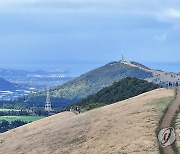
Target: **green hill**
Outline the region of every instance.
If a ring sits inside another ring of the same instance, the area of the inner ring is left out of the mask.
[[[82,75],[74,80],[63,85],[52,91],[52,95],[55,96],[59,97],[59,96],[72,99],[75,98],[83,98],[91,94],[93,94],[105,87],[112,85],[112,83],[117,82],[127,77],[134,77],[138,78],[143,79],[150,77],[152,77],[152,74],[137,67],[133,67],[125,64],[120,61],[118,62],[113,62],[93,70],[87,73]]]
[[[74,105],[75,107],[76,105],[80,106],[85,109],[88,110],[98,107],[110,104],[127,99],[149,91],[160,87],[161,86],[151,83],[147,82],[147,81],[135,78],[128,77],[118,82],[116,82],[111,86],[104,88],[95,94],[93,95],[91,95],[84,99],[80,102]]]
[[[121,61],[115,61],[117,62],[112,62],[84,74],[71,81],[59,86],[59,87],[50,91],[51,97],[51,101],[54,107],[58,107],[65,108],[70,105],[88,96],[89,95],[94,94],[98,91],[105,87],[107,87],[111,85],[115,82],[117,82],[127,77],[134,77],[142,79],[144,79],[152,77],[152,73],[148,71],[146,71],[138,67],[133,67],[127,64],[125,64]],[[44,106],[46,92],[42,92],[34,95],[29,95],[28,97],[22,98],[32,106],[34,104],[38,106]]]
[[[127,77],[135,77],[141,79],[147,80],[149,82],[155,83],[159,84],[163,86],[167,84],[168,81],[174,82],[176,81],[180,81],[180,75],[176,73],[171,73],[165,72],[158,70],[154,70],[136,62],[120,61],[115,61],[95,69],[80,76],[75,79],[64,84],[50,91],[52,106],[55,108],[65,109],[68,106],[81,100],[89,95],[90,95],[94,94],[100,90],[105,87],[111,86],[114,82],[118,82]],[[24,98],[19,99],[18,102],[25,102],[30,106],[38,106],[43,107],[45,102],[46,96],[46,92],[41,92],[36,94],[30,95]]]

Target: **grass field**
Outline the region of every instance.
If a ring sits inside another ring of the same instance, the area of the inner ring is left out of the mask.
[[[173,95],[172,97],[168,97],[162,98],[152,103],[155,103],[156,107],[154,110],[161,112],[163,112],[167,107],[168,106],[173,103],[174,99],[175,99]]]
[[[0,116],[0,121],[4,120],[8,121],[12,121],[19,120],[29,122],[38,120],[44,118],[43,116]]]
[[[21,110],[11,109],[0,108],[0,111],[6,112],[11,111],[19,111]]]

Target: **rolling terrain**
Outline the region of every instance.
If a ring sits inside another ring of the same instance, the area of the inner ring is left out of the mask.
[[[17,99],[15,98],[20,97],[31,94],[32,93],[34,93],[34,89],[32,89],[26,85],[19,84],[11,82],[8,81],[2,78],[0,78],[0,100],[6,100]]]
[[[174,90],[170,89],[157,89],[152,91],[151,91],[129,99],[110,105],[100,108],[76,115],[71,112],[65,112],[42,119],[15,129],[0,135],[0,154],[6,153],[11,154],[23,153],[26,154],[40,154],[38,153],[48,154],[52,153],[57,154],[61,153],[65,154],[89,154],[122,153],[126,154],[133,153],[142,154],[147,153],[152,154],[159,153],[157,140],[155,132],[159,122],[160,117],[162,116],[163,112],[173,99],[174,94]]]
[[[48,86],[52,88],[56,87],[60,85],[73,79],[75,79],[72,77],[68,77],[67,74],[69,72],[64,71],[60,69],[54,70],[49,70],[29,71],[18,70],[8,69],[1,69],[0,67],[0,100],[14,100],[18,97],[20,97],[34,93],[46,90]]]
[[[12,83],[4,79],[0,78],[0,90],[13,90],[17,89],[18,85]]]
[[[95,94],[93,95],[89,95],[88,97],[77,103],[73,104],[74,108],[78,105],[81,109],[90,110],[94,108],[100,107],[103,106],[127,99],[138,95],[155,89],[160,88],[160,86],[156,84],[150,83],[144,80],[139,79],[135,78],[128,77],[126,78],[121,80],[121,81],[113,83],[113,85],[108,87],[106,87],[99,91]]]
[[[75,79],[64,84],[50,91],[52,103],[56,105],[57,103],[63,104],[63,108],[65,108],[72,104],[73,104],[85,98],[90,95],[94,94],[105,87],[111,86],[114,82],[118,82],[123,79],[127,77],[134,77],[158,84],[159,84],[165,87],[168,82],[175,82],[180,81],[180,75],[177,73],[172,73],[166,72],[159,70],[154,70],[136,62],[120,61],[115,61],[95,69],[80,76]],[[44,105],[46,92],[42,92],[40,93],[34,94],[24,98],[21,100],[26,100],[26,102],[30,104],[35,104],[38,102],[37,106],[38,105]]]
[[[19,84],[36,89],[36,90],[41,91],[47,89],[47,86],[51,87],[55,87],[73,79],[75,78],[67,76],[68,72],[61,69],[49,70],[30,71],[19,70],[7,69],[1,69],[0,67],[0,77],[10,82]]]

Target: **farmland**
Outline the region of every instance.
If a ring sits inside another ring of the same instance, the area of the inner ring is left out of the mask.
[[[13,111],[19,111],[21,110],[11,109],[0,108],[0,112],[4,112]]]
[[[44,117],[42,116],[0,116],[0,121],[5,120],[11,122],[12,121],[19,120],[23,121],[30,122],[42,119]]]
[[[17,115],[19,116],[15,115],[6,115],[4,116],[0,116],[0,121],[6,120],[6,121],[10,122],[14,121],[19,120],[27,122],[30,122],[38,120],[43,118],[43,116],[39,116],[33,115],[34,116],[29,115],[27,116]],[[0,112],[8,113],[9,111],[14,112],[12,111],[16,112],[20,112],[20,110],[12,109],[8,109],[0,108]]]

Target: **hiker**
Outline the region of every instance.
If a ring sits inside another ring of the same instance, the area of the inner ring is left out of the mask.
[[[73,112],[73,107],[71,105],[70,112]]]
[[[166,89],[168,89],[168,83],[166,83]]]
[[[169,83],[169,87],[171,88],[172,87],[172,83],[170,81]]]
[[[77,105],[76,110],[79,114],[80,112],[80,107],[78,106]]]

